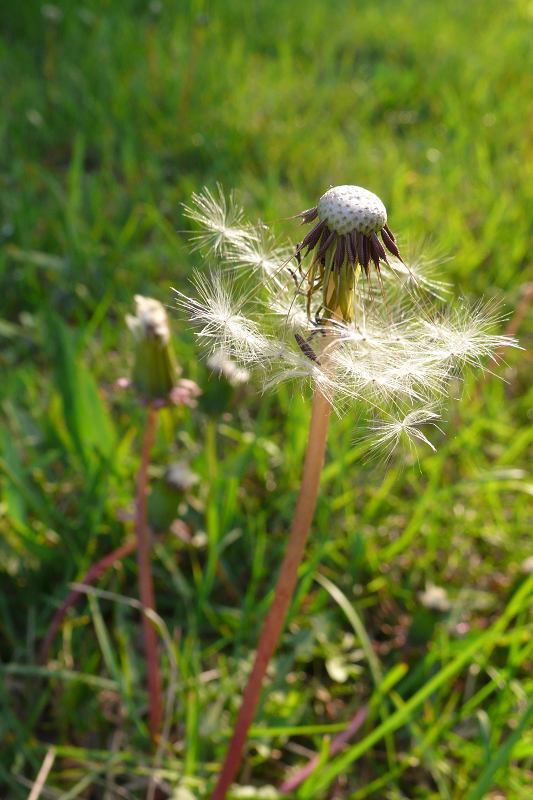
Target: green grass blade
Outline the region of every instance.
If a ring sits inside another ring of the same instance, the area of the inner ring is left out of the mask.
[[[460,653],[406,702],[404,706],[391,715],[388,719],[376,728],[366,737],[337,758],[329,767],[324,770],[317,784],[318,789],[322,789],[326,787],[351,764],[387,734],[396,730],[408,722],[412,713],[430,696],[454,677],[475,655],[486,647],[494,647],[500,634],[509,622],[520,610],[523,602],[529,595],[533,586],[533,576],[530,576],[513,597],[506,610],[490,630],[480,636],[468,646],[463,647]]]
[[[528,725],[530,720],[533,716],[533,703],[530,703],[522,715],[518,724],[495,752],[491,753],[490,759],[475,785],[466,796],[466,800],[483,800],[488,792],[491,788],[499,770],[503,768],[508,762],[512,755],[513,749],[521,738]]]

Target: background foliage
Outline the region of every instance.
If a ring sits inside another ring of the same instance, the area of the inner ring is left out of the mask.
[[[143,797],[152,762],[147,727],[138,612],[124,601],[135,596],[135,559],[120,562],[98,584],[121,597],[84,599],[70,616],[45,665],[38,666],[37,647],[70,583],[129,535],[141,409],[114,385],[131,364],[131,343],[122,319],[137,292],[171,302],[170,285],[183,288],[197,259],[188,253],[180,204],[206,183],[237,187],[249,213],[273,222],[280,235],[298,236],[288,216],[310,206],[329,185],[357,182],[382,196],[406,252],[453,256],[439,267],[457,294],[503,299],[511,314],[530,279],[532,168],[530,128],[532,8],[528,0],[425,3],[420,0],[337,0],[166,2],[132,0],[45,4],[10,0],[2,5],[1,71],[0,364],[0,655],[0,781],[3,797],[25,798],[50,743],[57,747],[47,798]],[[529,798],[533,752],[527,695],[531,695],[531,580],[526,577],[532,486],[526,470],[532,437],[527,353],[514,352],[495,378],[468,377],[459,403],[451,397],[447,433],[436,453],[400,453],[386,466],[361,463],[352,418],[334,420],[321,497],[297,600],[272,675],[272,690],[259,714],[241,783],[277,785],[312,752],[322,751],[324,762],[295,798]],[[220,763],[290,520],[305,442],[308,401],[289,388],[261,398],[251,385],[235,391],[212,381],[184,321],[174,316],[175,345],[184,372],[205,390],[198,410],[163,412],[153,472],[152,522],[159,535],[154,560],[158,607],[169,634],[164,677],[173,684],[171,740],[163,746],[161,767],[174,798],[204,797]],[[371,718],[342,756],[328,758],[324,734],[334,735],[367,702]],[[163,479],[165,467],[175,461],[186,461],[199,480],[187,493],[174,494]],[[444,615],[422,606],[419,595],[430,583],[446,588],[452,606]]]

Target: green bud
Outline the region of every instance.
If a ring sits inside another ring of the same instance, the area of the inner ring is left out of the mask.
[[[144,399],[150,402],[157,401],[166,401],[177,382],[179,371],[171,345],[167,313],[163,305],[157,300],[135,294],[136,314],[126,316],[126,321],[135,338],[135,358],[132,377],[133,384]]]

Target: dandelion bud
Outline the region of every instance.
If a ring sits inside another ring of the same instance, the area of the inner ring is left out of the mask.
[[[170,333],[167,316],[164,306],[157,300],[135,294],[136,314],[126,316],[126,321],[136,340],[135,357],[132,377],[133,383],[144,399],[150,402],[158,401],[165,402],[176,385],[179,372],[170,343]]]
[[[350,323],[354,318],[354,295],[360,270],[369,276],[371,261],[380,277],[380,262],[388,263],[387,251],[397,259],[401,258],[394,236],[387,225],[387,213],[384,205],[378,196],[360,186],[342,185],[328,190],[319,200],[317,206],[304,212],[300,215],[304,223],[319,220],[297,247],[296,252],[298,259],[313,252],[313,260],[306,274],[308,286],[308,309],[310,309],[312,296],[321,290],[325,318],[335,318]]]

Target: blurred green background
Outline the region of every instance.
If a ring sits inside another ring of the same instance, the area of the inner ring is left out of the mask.
[[[44,665],[38,665],[38,646],[71,582],[129,536],[142,409],[114,384],[132,365],[132,342],[123,322],[137,292],[172,303],[171,285],[183,290],[198,257],[189,253],[181,204],[205,185],[235,187],[250,216],[266,219],[281,237],[298,235],[286,217],[312,205],[329,185],[355,182],[381,195],[405,252],[443,258],[438,270],[457,295],[501,301],[510,318],[523,301],[531,275],[533,172],[531,123],[533,10],[530,0],[460,2],[272,0],[38,2],[5,0],[0,11],[1,137],[0,160],[0,488],[0,796],[25,799],[50,744],[56,747],[46,798],[145,798],[147,777],[154,768],[147,727],[139,617],[125,600],[136,595],[136,563],[130,556],[97,583],[120,598],[84,598],[70,614]],[[264,786],[279,786],[291,768],[321,750],[324,762],[294,798],[530,798],[533,779],[531,578],[531,422],[530,355],[516,350],[496,369],[500,377],[472,375],[453,394],[437,454],[400,452],[386,466],[364,463],[353,436],[361,420],[345,417],[334,420],[319,505],[300,587],[240,779],[252,798],[270,797]],[[172,691],[171,734],[160,757],[165,793],[177,800],[206,797],[223,755],[290,521],[305,443],[309,399],[290,386],[262,397],[250,383],[236,391],[210,377],[185,321],[172,312],[175,348],[185,376],[198,381],[205,394],[197,409],[162,412],[152,474],[152,524],[159,535],[153,556],[158,609],[169,631],[163,674]],[[344,757],[328,758],[324,735],[335,735],[366,702],[371,714]],[[186,492],[169,488],[164,471],[175,461],[185,462],[199,479]],[[440,613],[419,598],[433,584],[445,589],[450,609]],[[527,346],[528,309],[518,335]]]

